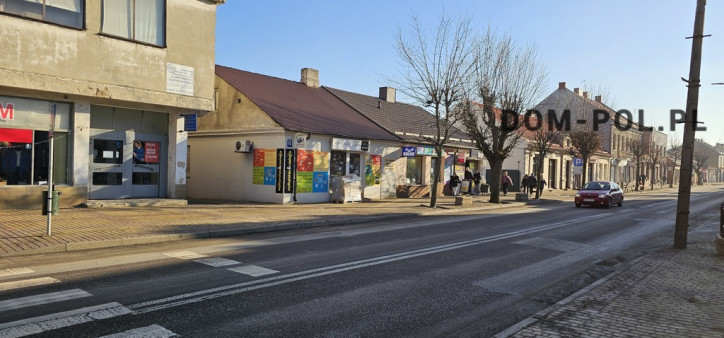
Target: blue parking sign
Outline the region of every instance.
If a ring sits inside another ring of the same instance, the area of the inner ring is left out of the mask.
[[[576,166],[583,166],[583,159],[579,157],[577,157],[573,159],[573,165]]]

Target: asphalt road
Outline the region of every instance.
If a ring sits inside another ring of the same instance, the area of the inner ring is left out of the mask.
[[[33,273],[0,276],[0,336],[94,337],[117,334],[132,336],[238,337],[243,336],[417,336],[490,336],[560,300],[615,270],[616,266],[673,241],[675,193],[624,200],[624,206],[610,209],[575,208],[572,203],[548,203],[525,207],[330,228],[305,229],[232,238],[181,242],[168,244],[17,258],[11,261],[16,272],[28,267]],[[696,231],[697,217],[717,212],[724,192],[692,194],[691,231]]]

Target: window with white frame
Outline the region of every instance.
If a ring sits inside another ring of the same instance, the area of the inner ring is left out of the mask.
[[[85,0],[0,0],[0,12],[61,25],[76,28],[83,28],[84,24],[84,10]]]
[[[102,13],[102,33],[118,37],[158,46],[165,46],[165,10],[166,4],[165,0],[103,0]]]

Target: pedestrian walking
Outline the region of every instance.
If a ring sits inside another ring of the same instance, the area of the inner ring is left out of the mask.
[[[541,197],[547,183],[545,179],[541,178],[540,182],[539,183],[540,187],[540,191],[538,195],[539,199]]]
[[[522,192],[527,193],[528,191],[528,174],[524,174],[524,175],[521,182],[521,186]]]
[[[450,178],[450,180],[449,185],[450,185],[453,197],[456,197],[458,194],[461,181],[460,180],[459,176],[455,173],[453,173]]]
[[[479,171],[477,170],[476,169],[473,175],[474,189],[475,195],[481,195],[480,188],[481,176]]]
[[[502,176],[501,179],[501,185],[504,197],[505,195],[506,197],[508,190],[508,189],[513,183],[507,171],[504,171]]]
[[[532,174],[528,176],[529,197],[533,192],[536,189],[537,181],[536,177]]]
[[[468,187],[467,191],[468,195],[472,195],[473,193],[472,189],[473,187],[473,175],[469,167],[467,167],[465,168],[464,177],[464,181],[465,179],[468,183]]]

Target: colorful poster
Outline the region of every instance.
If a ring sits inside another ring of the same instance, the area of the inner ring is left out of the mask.
[[[327,193],[329,190],[328,186],[329,184],[329,176],[328,172],[314,172],[313,175],[313,187],[312,192],[322,192]]]
[[[284,184],[284,193],[293,193],[296,181],[297,175],[296,164],[296,152],[292,149],[285,149],[285,158],[284,165],[285,163]]]
[[[276,153],[274,149],[254,149],[253,154],[253,161],[252,184],[267,185],[275,185],[277,172],[275,156]]]
[[[313,171],[314,165],[314,151],[310,150],[297,150],[297,171]]]
[[[313,172],[309,171],[299,171],[297,174],[297,193],[306,193],[313,192]]]
[[[284,172],[285,174],[284,165],[284,149],[281,148],[276,150],[275,154],[276,158],[276,172],[275,193],[284,193]]]
[[[260,185],[265,184],[265,167],[255,166],[254,165],[253,170],[252,184],[258,184]]]
[[[297,150],[297,193],[324,192],[328,192],[329,182],[330,152],[326,152],[309,150]]]
[[[318,151],[314,151],[313,166],[313,172],[328,172],[330,165],[330,153]]]
[[[382,155],[367,155],[366,161],[365,172],[365,185],[370,186],[380,184],[381,171],[381,167]]]

